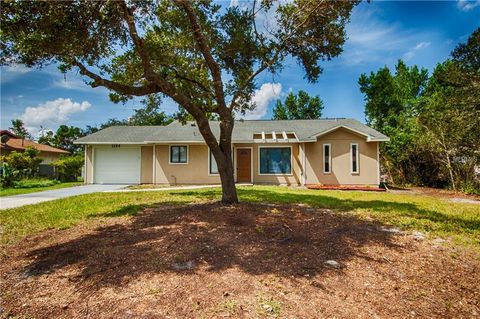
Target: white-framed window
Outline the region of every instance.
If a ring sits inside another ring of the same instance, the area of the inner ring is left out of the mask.
[[[359,148],[358,143],[352,143],[350,144],[351,164],[351,173],[354,174],[358,174],[359,172],[359,168],[360,164],[359,159]]]
[[[323,173],[329,174],[330,172],[331,174],[331,144],[323,144]]]
[[[170,145],[169,150],[169,164],[188,164],[188,146],[186,145]]]
[[[208,170],[209,175],[217,175],[219,174],[218,169],[218,167],[215,159],[210,149],[209,150],[209,158],[208,162],[209,168],[209,172]]]
[[[292,148],[289,146],[285,147],[259,147],[259,175],[292,175]]]

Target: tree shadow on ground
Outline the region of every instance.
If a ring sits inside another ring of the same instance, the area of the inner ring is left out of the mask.
[[[378,230],[378,224],[361,220],[352,215],[289,205],[276,206],[261,204],[244,203],[225,207],[218,203],[177,206],[164,204],[155,208],[146,208],[127,222],[101,227],[70,240],[31,251],[25,256],[32,262],[24,269],[27,276],[40,276],[51,273],[66,271],[77,274],[70,280],[84,284],[88,280],[97,286],[121,286],[146,274],[172,273],[193,274],[203,271],[214,272],[235,268],[252,275],[271,274],[288,277],[320,275],[329,268],[323,262],[333,259],[342,265],[354,258],[366,258],[373,262],[384,262],[381,257],[366,256],[362,251],[363,247],[377,245],[394,249],[403,249],[394,243],[391,233]],[[133,211],[131,207],[120,212],[111,212],[112,216]]]

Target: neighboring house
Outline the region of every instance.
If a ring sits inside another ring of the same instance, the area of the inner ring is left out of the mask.
[[[59,159],[60,156],[69,154],[69,152],[58,148],[52,147],[48,145],[40,144],[30,140],[19,137],[7,130],[1,130],[0,134],[2,138],[2,141],[0,145],[0,151],[1,155],[6,155],[14,151],[21,152],[25,151],[26,147],[31,147],[41,151],[38,157],[42,159],[39,170],[40,175],[45,176],[54,176],[53,168],[50,164],[55,161]]]
[[[334,185],[378,185],[380,181],[379,152],[379,143],[390,140],[385,135],[353,119],[320,119],[318,120],[272,120],[236,121],[233,132],[232,141],[235,180],[239,183],[301,185],[313,184]],[[85,144],[86,183],[179,184],[219,184],[220,180],[214,158],[194,122],[188,122],[185,126],[178,122],[174,122],[166,126],[113,126],[76,140],[75,144]],[[214,134],[218,137],[219,133],[218,122],[212,121],[210,125]]]

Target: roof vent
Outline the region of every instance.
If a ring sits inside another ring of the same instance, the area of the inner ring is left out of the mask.
[[[190,125],[193,127],[195,127],[196,126],[195,122],[192,122]]]

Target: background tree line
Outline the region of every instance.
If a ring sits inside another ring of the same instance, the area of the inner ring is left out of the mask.
[[[409,67],[400,59],[392,72],[387,66],[369,74],[362,74],[359,79],[360,90],[364,95],[366,120],[369,125],[390,137],[390,142],[381,144],[383,167],[391,182],[398,184],[411,184],[435,187],[448,187],[474,193],[480,193],[479,168],[480,170],[480,28],[469,37],[466,43],[460,44],[453,51],[450,58],[437,65],[429,77],[427,69],[414,66]]]

